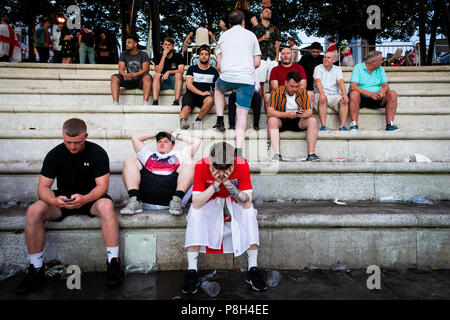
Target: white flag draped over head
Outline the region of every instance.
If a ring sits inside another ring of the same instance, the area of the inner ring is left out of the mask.
[[[10,57],[10,62],[17,62],[22,60],[22,56],[19,42],[17,36],[14,31],[12,27],[4,24],[0,24],[0,57],[5,56],[5,55]]]

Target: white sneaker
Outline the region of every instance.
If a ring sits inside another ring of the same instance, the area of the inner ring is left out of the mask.
[[[182,210],[181,205],[182,199],[177,196],[173,196],[172,200],[170,201],[169,208],[169,213],[173,215],[182,215]]]
[[[137,201],[137,200],[136,196],[135,196],[128,199],[128,204],[124,208],[120,210],[120,214],[128,214],[130,215],[143,212],[143,207],[141,203],[142,202]]]

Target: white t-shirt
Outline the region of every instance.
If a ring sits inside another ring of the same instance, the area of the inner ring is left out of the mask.
[[[255,69],[253,61],[253,57],[261,54],[259,44],[255,34],[239,25],[235,25],[230,29],[224,32],[221,36],[218,42],[218,46],[216,50],[216,55],[222,54],[222,58],[220,68],[221,72],[220,76],[221,80],[233,83],[240,83],[253,85],[255,81],[254,75]]]
[[[173,150],[169,153],[163,155],[156,151],[154,152],[150,150],[147,146],[143,146],[145,147],[137,154],[139,160],[145,168],[154,174],[163,175],[169,175],[178,169],[179,166],[185,161],[191,158],[186,148],[181,151],[175,151]]]
[[[296,95],[288,96],[290,95],[286,94],[286,112],[294,111],[298,111],[298,107],[296,101],[295,102]]]
[[[327,96],[332,95],[339,95],[340,93],[339,87],[338,80],[343,79],[343,75],[342,70],[340,67],[333,65],[330,71],[325,68],[323,64],[319,64],[321,65],[316,66],[314,70],[313,79],[320,79],[322,84],[323,90]],[[318,88],[317,90],[316,86],[314,81],[314,89],[315,93],[318,93]]]

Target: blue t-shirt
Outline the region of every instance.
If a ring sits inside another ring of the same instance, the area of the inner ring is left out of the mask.
[[[366,90],[370,92],[377,92],[381,90],[381,84],[387,82],[387,79],[384,68],[380,66],[378,69],[373,70],[372,74],[369,73],[364,62],[359,64],[354,67],[350,81],[351,82],[356,82],[360,88]]]

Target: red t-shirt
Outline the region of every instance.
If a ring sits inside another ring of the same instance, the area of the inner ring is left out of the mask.
[[[284,86],[287,75],[289,72],[294,71],[298,72],[300,75],[302,80],[307,78],[303,67],[304,66],[294,63],[293,65],[287,68],[282,65],[277,66],[273,68],[270,74],[270,76],[269,81],[276,80],[278,81],[278,86]]]
[[[205,157],[196,163],[194,178],[193,189],[193,193],[199,193],[204,191],[214,183],[214,179],[210,170],[210,162],[209,157]],[[234,170],[231,174],[229,179],[231,183],[235,185],[240,191],[252,191],[252,186],[250,176],[250,172],[248,163],[244,159],[235,157],[234,166]],[[222,183],[220,186],[220,191],[215,193],[210,199],[210,200],[214,199],[218,197],[225,198],[231,195]]]

